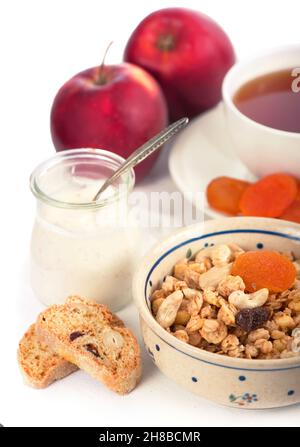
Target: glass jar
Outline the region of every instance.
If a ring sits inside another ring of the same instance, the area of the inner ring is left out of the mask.
[[[94,202],[93,198],[103,182],[124,162],[123,158],[108,151],[95,149],[75,149],[61,152],[37,167],[30,177],[31,190],[37,199],[37,211],[31,241],[31,283],[36,296],[46,305],[64,302],[68,295],[81,295],[107,305],[114,311],[123,307],[131,299],[131,282],[137,259],[137,248],[139,244],[140,236],[138,228],[130,219],[128,197],[134,185],[135,178],[133,170],[126,172]]]

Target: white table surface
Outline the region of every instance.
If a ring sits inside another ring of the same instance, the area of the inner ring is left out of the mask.
[[[35,205],[28,188],[28,177],[34,165],[54,153],[49,134],[49,111],[53,97],[59,86],[75,72],[98,63],[108,41],[115,37],[116,43],[110,58],[114,63],[120,56],[123,44],[136,23],[151,10],[167,6],[181,6],[178,1],[137,2],[134,10],[125,2],[113,0],[106,2],[90,0],[70,2],[66,0],[40,2],[36,0],[11,0],[0,5],[0,37],[2,42],[6,42],[2,54],[0,118],[2,160],[0,180],[1,184],[1,287],[0,336],[1,357],[0,378],[0,423],[6,426],[78,426],[265,426],[288,426],[299,425],[300,405],[280,409],[256,411],[226,408],[210,402],[183,390],[160,373],[142,348],[144,372],[142,382],[134,392],[124,397],[117,396],[82,372],[78,372],[44,390],[34,390],[24,385],[16,363],[16,349],[19,338],[43,307],[32,294],[28,276],[28,250]],[[236,44],[237,53],[245,55],[268,47],[297,41],[299,28],[299,5],[297,1],[287,0],[283,5],[259,1],[243,2],[215,0],[199,1],[184,1],[185,6],[204,11],[222,23]],[[176,189],[168,173],[165,153],[152,174],[139,188],[144,191],[172,191]],[[119,314],[140,338],[137,311],[132,303]]]

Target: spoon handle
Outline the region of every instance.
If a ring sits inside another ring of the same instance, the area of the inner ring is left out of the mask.
[[[121,175],[127,170],[134,167],[141,162],[155,151],[160,147],[167,141],[188,124],[188,118],[183,118],[170,125],[158,134],[149,140],[133,152],[118,169],[114,172],[112,176],[107,179],[103,184],[95,196],[94,195],[93,201],[97,201],[97,200],[102,192]]]

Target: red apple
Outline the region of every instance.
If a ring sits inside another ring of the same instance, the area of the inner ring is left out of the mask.
[[[165,99],[159,86],[152,76],[139,67],[125,63],[120,65],[95,67],[84,71],[76,75],[61,87],[54,100],[51,113],[51,131],[53,142],[57,151],[73,148],[83,148],[88,147],[105,149],[117,153],[125,158],[129,156],[131,152],[161,130],[167,125],[167,107]],[[138,178],[142,178],[151,168],[158,154],[154,154],[137,167]]]
[[[131,36],[125,49],[124,60],[136,64],[144,68],[156,78],[162,87],[168,102],[170,116],[174,120],[184,116],[193,117],[217,104],[221,98],[221,87],[224,76],[235,60],[233,47],[228,37],[218,24],[201,13],[181,8],[167,8],[155,12],[146,17],[138,26]]]

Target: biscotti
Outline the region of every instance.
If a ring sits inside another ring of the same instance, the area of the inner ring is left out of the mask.
[[[36,324],[36,328],[39,339],[46,343],[54,352],[82,369],[117,393],[124,394],[129,392],[135,387],[141,376],[141,363],[139,346],[135,337],[130,330],[124,327],[122,321],[112,314],[106,306],[78,297],[69,297],[64,305],[56,305],[52,306],[40,314]]]
[[[101,307],[101,311],[109,323],[110,323],[114,326],[124,327],[124,323],[117,315],[113,313],[104,305],[100,305],[96,302],[83,297],[78,295],[71,295],[66,298],[65,303],[66,304],[70,304],[74,303],[81,304],[87,306],[93,307],[97,309],[99,309],[99,305]]]
[[[67,376],[78,369],[75,365],[65,360],[49,349],[49,347],[44,343],[39,341],[37,337],[34,324],[29,327],[29,328],[20,341],[17,356],[18,354],[18,362],[22,373],[26,383],[35,388],[45,388],[55,381],[63,378]]]

